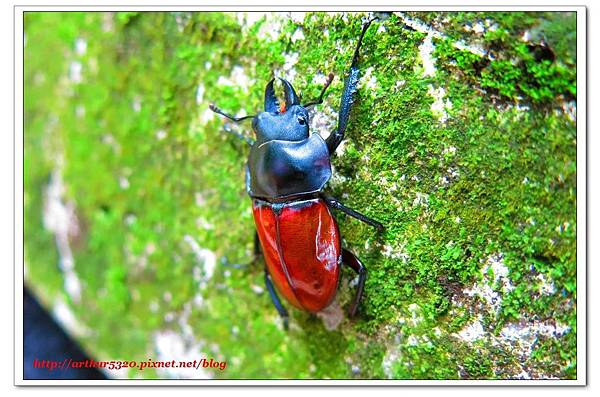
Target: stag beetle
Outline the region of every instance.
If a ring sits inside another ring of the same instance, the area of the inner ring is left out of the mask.
[[[327,196],[322,192],[325,185],[332,175],[330,157],[343,140],[359,79],[358,57],[363,38],[370,24],[380,17],[374,17],[363,25],[342,94],[337,129],[325,140],[317,133],[309,134],[309,116],[307,108],[323,102],[323,97],[334,76],[330,74],[316,101],[302,105],[293,87],[286,79],[279,78],[284,87],[285,103],[280,107],[275,94],[273,77],[267,84],[264,97],[264,111],[252,116],[236,117],[226,113],[213,104],[209,105],[211,110],[235,122],[251,119],[256,141],[246,139],[251,146],[246,168],[246,189],[251,199],[256,228],[255,239],[255,256],[260,254],[258,247],[260,241],[265,261],[265,283],[273,302],[288,329],[288,314],[277,293],[283,295],[294,307],[314,313],[319,312],[330,304],[334,298],[339,284],[341,264],[347,264],[359,275],[356,293],[348,313],[352,318],[356,313],[360,303],[367,274],[366,268],[358,258],[348,250],[341,247],[341,238],[337,223],[330,210],[332,207],[383,231],[383,225],[344,205],[334,198]]]

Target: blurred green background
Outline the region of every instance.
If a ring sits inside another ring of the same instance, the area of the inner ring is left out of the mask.
[[[159,360],[212,358],[228,361],[225,371],[144,370],[114,371],[112,377],[301,378],[487,379],[576,378],[576,13],[492,12],[398,12],[366,33],[360,63],[363,75],[345,143],[332,160],[335,174],[327,189],[349,206],[387,224],[381,236],[366,225],[337,214],[345,245],[359,256],[370,271],[359,316],[351,321],[345,313],[354,290],[355,274],[345,268],[336,302],[317,317],[291,308],[291,330],[285,332],[263,284],[262,263],[237,269],[222,262],[247,263],[252,253],[253,221],[244,186],[244,166],[249,149],[223,130],[224,121],[207,110],[211,101],[230,113],[252,114],[261,109],[264,86],[274,73],[289,79],[305,100],[316,98],[328,72],[337,75],[324,101],[310,118],[313,130],[325,134],[334,129],[343,82],[365,13],[25,12],[25,281],[96,360]],[[249,123],[237,127],[241,133],[250,134]]]

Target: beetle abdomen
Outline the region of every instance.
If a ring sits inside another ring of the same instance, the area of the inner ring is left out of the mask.
[[[275,207],[270,203],[260,200],[253,200],[253,209],[255,222],[268,270],[277,289],[293,306],[312,312],[317,312],[328,306],[334,298],[338,283],[341,254],[340,237],[338,227],[325,202],[320,199],[311,199],[282,204]]]

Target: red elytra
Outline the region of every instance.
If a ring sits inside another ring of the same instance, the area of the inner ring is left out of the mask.
[[[254,199],[253,204],[253,213],[267,268],[278,291],[295,307],[315,313],[327,307],[335,297],[338,284],[341,259],[341,247],[338,227],[325,202],[321,199],[311,199],[283,204],[281,211],[277,214],[270,203]]]

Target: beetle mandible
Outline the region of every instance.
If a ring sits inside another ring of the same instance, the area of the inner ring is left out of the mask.
[[[210,104],[211,110],[235,122],[251,119],[256,140],[244,138],[251,146],[246,169],[246,189],[251,199],[256,228],[255,241],[255,255],[259,254],[258,246],[259,242],[265,259],[265,283],[274,304],[284,322],[284,328],[288,328],[288,314],[279,297],[281,293],[294,307],[314,313],[326,308],[334,299],[339,284],[341,264],[349,265],[359,276],[356,293],[349,310],[350,317],[356,315],[362,296],[368,270],[355,255],[341,246],[341,238],[338,226],[330,210],[334,208],[383,231],[383,225],[344,205],[337,200],[324,194],[323,188],[332,175],[330,157],[343,140],[359,79],[358,57],[363,38],[369,26],[378,17],[374,17],[364,24],[356,46],[349,71],[346,77],[340,105],[337,128],[325,140],[317,133],[310,134],[307,107],[323,103],[323,97],[334,76],[330,74],[316,101],[302,105],[293,87],[287,80],[280,78],[284,88],[285,104],[280,107],[274,91],[274,78],[267,83],[264,98],[264,111],[252,116],[235,117]]]

